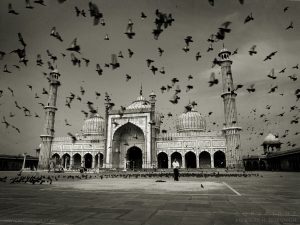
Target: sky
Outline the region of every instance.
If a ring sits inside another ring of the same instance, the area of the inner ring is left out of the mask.
[[[195,109],[205,117],[208,131],[222,130],[224,120],[224,111],[220,70],[219,66],[212,67],[212,62],[224,45],[231,52],[238,48],[238,53],[231,56],[234,85],[243,84],[242,88],[237,90],[237,98],[238,124],[244,129],[241,133],[241,150],[243,155],[253,155],[263,153],[261,145],[265,136],[269,133],[278,135],[284,151],[300,146],[299,124],[290,122],[299,117],[299,102],[294,94],[299,85],[299,69],[294,68],[300,61],[299,53],[300,49],[300,1],[274,0],[245,0],[243,5],[237,0],[216,1],[213,7],[205,0],[131,0],[93,1],[98,7],[105,21],[105,25],[94,25],[88,10],[88,1],[78,0],[68,0],[61,4],[57,1],[45,0],[45,7],[31,1],[32,9],[25,8],[25,1],[15,0],[1,0],[0,5],[0,51],[7,53],[0,61],[0,97],[0,116],[2,121],[4,116],[8,123],[18,128],[20,132],[10,126],[6,128],[5,123],[0,123],[0,153],[17,155],[26,152],[33,156],[41,141],[39,137],[45,124],[43,107],[39,103],[46,104],[48,95],[42,94],[43,88],[49,90],[49,84],[43,73],[50,73],[46,61],[52,61],[45,50],[48,50],[58,58],[53,65],[59,69],[61,85],[58,90],[57,111],[55,119],[55,136],[66,136],[68,132],[80,133],[85,118],[81,110],[88,111],[87,101],[93,102],[100,115],[104,116],[104,95],[108,92],[117,110],[121,106],[127,106],[138,97],[142,84],[143,94],[147,99],[152,90],[157,94],[157,110],[165,115],[161,129],[175,132],[175,123],[177,116],[184,112],[184,106],[191,101],[197,102]],[[155,9],[163,13],[171,14],[175,21],[164,30],[156,41],[151,31],[155,28]],[[231,21],[230,27],[231,32],[226,34],[225,39],[213,43],[213,51],[207,52],[209,44],[207,40],[211,34],[215,34],[223,23]],[[80,67],[72,65],[70,53],[67,49],[75,37],[81,48],[80,54],[74,53],[78,59],[86,58],[91,61],[87,67],[83,61]],[[21,33],[26,45],[27,66],[19,62],[18,55],[9,52],[22,47],[17,34]],[[122,51],[124,58],[117,58],[121,66],[114,70],[103,65],[111,62],[111,54],[117,54]],[[130,18],[133,23],[134,38],[130,39],[124,34]],[[173,95],[177,84],[181,87],[178,104],[173,104],[169,101]],[[81,101],[74,99],[70,109],[64,105],[71,92],[80,97]],[[192,36],[193,41],[188,52],[183,52],[184,40],[187,36]],[[160,87],[170,85],[174,76],[180,81],[170,90],[162,93]],[[159,69],[154,76],[147,66],[146,59],[154,60],[153,65]],[[220,83],[209,88],[208,81],[213,71]],[[23,110],[16,108],[15,101],[22,107],[28,108],[33,116],[25,116]],[[53,26],[60,35],[62,42],[49,35]],[[75,6],[86,12],[86,17],[76,17]],[[39,53],[45,65],[38,67],[35,60]],[[252,45],[256,45],[257,54],[250,56],[248,52]],[[19,15],[8,14],[9,2]],[[100,77],[96,71],[97,62],[101,65],[103,73]],[[255,84],[255,92],[249,94],[247,90],[251,84]],[[251,13],[255,19],[245,24],[244,20]],[[268,54],[277,51],[271,60],[263,61]],[[267,76],[273,68],[277,79],[272,79]],[[135,53],[132,57],[127,57],[129,48]],[[270,89],[277,85],[278,89],[273,93],[268,93]],[[202,56],[197,62],[195,57],[198,51]],[[294,28],[286,30],[292,20]],[[5,64],[11,73],[3,72]],[[186,85],[193,85],[193,89],[187,91]],[[158,52],[159,47],[164,50],[161,57]],[[83,96],[80,91],[80,86],[86,90]],[[141,19],[141,11],[148,17]],[[133,78],[126,82],[126,74]],[[164,66],[165,74],[158,72]],[[102,94],[96,99],[95,91]],[[188,80],[188,75],[192,75],[194,79]],[[283,68],[287,68],[284,73],[279,73]],[[298,78],[294,82],[289,76]],[[71,126],[64,125],[66,119]],[[103,40],[107,33],[109,40]],[[172,118],[166,115],[172,111]],[[13,97],[8,88],[14,91]],[[284,12],[284,7],[290,7]],[[31,91],[27,85],[32,85]],[[213,112],[209,117],[208,112]]]

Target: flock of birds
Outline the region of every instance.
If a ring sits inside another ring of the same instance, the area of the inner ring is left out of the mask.
[[[48,49],[46,51],[48,58],[42,58],[41,53],[37,53],[35,63],[37,67],[46,68],[51,71],[56,69],[56,65],[57,61],[66,59],[67,54],[69,54],[71,64],[76,67],[82,67],[83,62],[85,67],[90,67],[93,61],[87,57],[83,57],[82,48],[76,36],[60,55],[56,55]],[[9,52],[0,51],[0,60],[4,60],[7,54],[16,54],[19,59],[18,63],[12,65],[4,64],[2,72],[8,74],[14,73],[14,70],[21,70],[22,66],[26,66],[31,62],[27,55],[27,50],[31,44],[27,44],[26,40],[21,33],[17,33],[19,46]],[[152,34],[154,39],[158,40],[160,36],[165,30],[170,28],[177,21],[173,17],[172,13],[166,12],[156,9],[154,13],[154,17]],[[74,17],[91,17],[93,26],[106,26],[107,23],[103,15],[96,3],[90,2],[87,5],[87,10],[76,6],[74,8]],[[225,21],[216,30],[216,32],[208,36],[207,41],[208,47],[206,52],[214,51],[214,44],[224,40],[231,32],[232,21]],[[102,64],[98,63],[94,63],[95,73],[101,77],[107,68],[114,70],[121,68],[121,62],[126,56],[121,50],[118,54],[111,54],[111,61]],[[160,86],[161,95],[172,90],[174,93],[168,101],[172,104],[178,104],[180,100],[180,96],[183,92],[179,84],[181,79],[173,77],[168,84],[164,84]],[[23,112],[25,117],[31,117],[40,118],[38,113],[14,99],[15,95],[13,87],[7,87],[7,89],[0,90],[0,99],[7,92],[13,100],[16,109]],[[291,125],[298,124],[299,118],[299,108],[297,102],[300,98],[300,88],[294,90],[295,100],[295,104],[291,106],[289,110],[282,108],[282,112],[276,116],[283,117],[290,113],[294,113],[293,117],[290,121]],[[281,68],[278,73],[273,67],[267,76],[270,80],[276,80],[280,74],[285,74],[287,69],[293,71],[293,74],[287,76],[291,82],[297,82],[298,78],[296,73],[300,66],[297,64],[293,66]],[[82,102],[86,92],[86,88],[80,84],[79,93],[70,92],[65,101],[65,107],[71,109],[74,100]],[[261,119],[266,123],[271,123],[267,116],[271,114],[272,106],[266,105],[266,111],[258,115],[257,109],[253,108],[247,118]],[[148,58],[145,61],[146,68],[150,70],[153,75],[162,74],[166,73],[165,67],[158,67],[154,59]],[[7,115],[2,115],[1,122],[5,128],[14,128],[18,134],[22,130],[10,121],[17,113],[12,111]],[[29,10],[35,10],[38,6],[47,7],[45,0],[26,0],[24,7]],[[136,35],[133,21],[129,19],[123,35],[129,39],[134,39]],[[80,110],[86,119],[91,114],[98,112],[94,102],[90,100],[86,102],[87,109]],[[236,84],[232,93],[244,88],[249,95],[253,94],[257,89],[254,82],[248,86],[241,84]],[[43,108],[45,104],[41,96],[49,96],[49,91],[43,86],[41,93],[35,92],[33,96],[39,105]],[[63,34],[54,26],[49,31],[49,36],[55,39],[59,42],[64,42]],[[262,136],[267,134],[263,130],[259,131],[250,125],[245,130],[249,132],[250,140],[255,136]],[[182,50],[186,53],[190,51],[191,45],[194,41],[192,36],[186,36],[183,41],[183,46]],[[212,72],[208,79],[208,86],[212,87],[220,83],[215,72]],[[187,93],[194,89],[194,76],[189,75],[185,78],[191,83],[185,86],[185,92]],[[266,55],[261,62],[271,61],[277,55],[281,53],[278,51],[273,51]],[[12,3],[8,3],[8,13],[14,16],[20,15],[19,11],[15,9]],[[248,49],[249,57],[252,57],[258,54],[258,46],[254,45]],[[252,12],[244,18],[243,24],[252,23],[255,19]],[[270,94],[278,92],[279,86],[276,84],[271,86],[266,92]],[[157,53],[159,57],[163,57],[165,53],[164,47],[157,47]],[[283,30],[289,31],[295,29],[292,20]],[[197,106],[197,102],[192,101],[185,108],[188,112],[193,107]],[[129,59],[133,57],[135,53],[134,49],[127,49],[127,57]],[[165,117],[170,118],[175,114],[170,112],[165,115],[160,116],[162,124]],[[279,138],[285,138],[289,135],[299,135],[299,132],[292,134],[288,130]],[[216,58],[212,60],[212,68],[220,64],[220,60]],[[128,82],[133,78],[131,74],[125,74],[124,80]],[[37,90],[30,83],[25,86],[32,92]],[[196,62],[204,56],[198,51],[195,56]],[[142,11],[140,15],[141,20],[145,20],[149,17]],[[95,91],[94,96],[96,100],[102,95],[99,91]],[[66,119],[64,119],[65,126],[69,127],[73,125]],[[120,106],[120,116],[126,110],[124,106]],[[213,8],[216,3],[212,0],[207,1]],[[103,41],[110,41],[110,36],[106,34]],[[236,55],[240,52],[238,48],[233,51],[232,55]],[[283,8],[283,13],[288,13],[289,6]],[[287,142],[288,146],[296,147],[295,143]],[[49,80],[48,73],[43,72],[44,77]],[[63,4],[67,0],[58,0],[59,3]],[[73,138],[76,136],[69,132],[68,135]],[[208,112],[207,117],[211,116],[214,112]],[[161,133],[166,133],[167,129],[163,128]],[[244,0],[239,0],[240,5],[244,4]],[[113,108],[115,104],[111,103],[108,107]],[[105,93],[105,98],[110,98],[109,94]],[[211,125],[217,125],[215,121]]]
[[[32,175],[23,175],[19,174],[15,176],[9,177],[8,176],[0,177],[0,182],[12,184],[30,184],[34,185],[37,184],[41,185],[43,184],[47,184],[51,185],[53,183],[51,182],[68,181],[84,180],[93,179],[108,179],[113,178],[132,179],[151,178],[158,179],[154,182],[167,182],[161,179],[168,179],[173,177],[173,172],[136,172],[132,173],[118,173],[88,174],[72,175],[68,174],[64,175],[40,175],[36,174]],[[180,177],[208,178],[213,177],[213,178],[232,177],[256,177],[260,175],[256,173],[231,173],[226,170],[226,173],[214,172],[185,172],[180,172]],[[205,188],[204,187],[201,183],[201,188]]]

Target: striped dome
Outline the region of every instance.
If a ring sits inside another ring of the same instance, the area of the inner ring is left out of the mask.
[[[90,118],[85,120],[84,124],[82,129],[83,135],[104,135],[105,122],[103,118],[98,114],[95,114],[90,117]]]
[[[206,129],[206,122],[204,118],[198,112],[193,109],[192,110],[182,114],[179,117],[178,116],[176,128],[177,126],[177,132],[187,132],[191,131],[195,132],[200,131],[198,132],[205,131]]]
[[[136,100],[131,103],[126,109],[146,109],[151,108],[150,102],[145,99],[141,94],[140,96],[138,96]]]

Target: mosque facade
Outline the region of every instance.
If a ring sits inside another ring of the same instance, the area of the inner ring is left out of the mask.
[[[66,169],[77,169],[81,167],[89,168],[126,169],[146,169],[159,168],[163,169],[172,168],[172,161],[178,160],[181,168],[216,168],[235,167],[241,164],[240,143],[239,133],[240,129],[237,125],[237,114],[235,102],[236,93],[234,92],[231,68],[230,52],[223,48],[219,54],[223,85],[222,97],[224,102],[225,122],[223,129],[219,131],[207,132],[205,119],[192,105],[188,106],[186,111],[175,119],[176,127],[176,133],[162,133],[160,128],[161,124],[161,115],[156,107],[156,95],[152,92],[147,100],[143,95],[142,90],[136,99],[125,108],[118,110],[112,109],[109,96],[106,96],[105,113],[104,118],[96,113],[92,113],[89,118],[85,120],[82,129],[82,134],[77,134],[75,138],[67,137],[54,137],[54,119],[56,107],[53,99],[57,92],[57,80],[59,76],[50,73],[50,89],[56,93],[50,94],[49,101],[46,107],[46,117],[45,134],[41,134],[42,142],[40,152],[39,169],[49,168],[50,164],[59,164]],[[48,165],[45,164],[45,157],[48,157]]]

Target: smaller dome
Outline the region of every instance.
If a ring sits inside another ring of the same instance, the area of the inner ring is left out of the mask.
[[[274,137],[276,136],[270,133],[265,137],[265,138],[263,142],[263,144],[277,144],[281,143],[278,138]]]
[[[84,124],[82,129],[83,135],[104,135],[105,122],[103,118],[98,114],[94,114],[89,118],[85,120]]]

